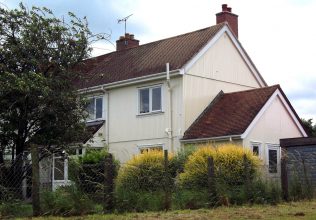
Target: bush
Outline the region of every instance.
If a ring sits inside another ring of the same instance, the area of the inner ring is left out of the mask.
[[[168,171],[169,172],[165,173],[164,168],[164,156],[162,151],[157,151],[153,150],[153,151],[143,153],[135,156],[122,167],[119,171],[118,176],[116,180],[116,188],[121,189],[133,191],[157,191],[163,189],[164,184],[167,178],[170,184],[173,183],[171,171],[175,169],[171,167],[173,163],[169,163]],[[169,154],[169,160],[173,158],[173,156]]]
[[[180,186],[187,188],[198,188],[196,189],[205,188],[208,186],[207,163],[207,158],[212,157],[214,161],[214,166],[215,174],[216,178],[221,178],[221,182],[222,181],[229,186],[243,185],[246,179],[251,180],[255,178],[258,169],[259,161],[258,157],[254,156],[250,151],[236,145],[229,144],[223,145],[216,148],[208,146],[201,148],[196,151],[190,156],[185,164],[184,171],[179,177],[179,182]],[[246,177],[245,174],[244,158],[245,156],[248,163],[248,172]]]
[[[105,158],[109,157],[110,155],[105,149],[101,150],[94,150],[89,149],[83,157],[76,158],[72,158],[69,162],[69,172],[70,180],[76,183],[77,187],[83,192],[88,194],[94,201],[98,202],[103,200],[104,198],[105,181],[104,177],[105,171]],[[113,158],[113,173],[114,179],[117,175],[119,166],[119,162]]]
[[[69,185],[71,186],[60,187],[55,191],[48,191],[42,192],[41,197],[42,211],[43,209],[44,214],[49,215],[61,215],[65,216],[78,215],[82,215],[95,212],[95,206],[93,202],[89,198],[89,197],[80,191],[79,191],[77,187],[73,185]]]
[[[0,219],[4,218],[4,219],[8,218],[19,217],[27,217],[32,216],[33,212],[32,211],[32,205],[30,204],[24,203],[18,200],[14,201],[12,201],[0,204]]]
[[[163,209],[164,190],[167,190],[171,192],[174,186],[174,177],[173,175],[175,170],[174,163],[171,162],[174,155],[169,155],[169,160],[170,162],[166,173],[164,169],[164,155],[162,151],[149,151],[135,156],[120,169],[116,181],[116,187],[117,207],[119,211],[141,211],[150,210],[155,211]]]

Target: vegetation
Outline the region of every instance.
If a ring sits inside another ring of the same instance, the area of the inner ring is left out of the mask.
[[[140,213],[118,214],[113,214],[101,215],[103,214],[61,218],[63,217],[46,217],[34,218],[34,220],[49,220],[66,219],[70,220],[74,219],[79,220],[100,220],[110,220],[114,219],[119,220],[146,219],[183,219],[212,219],[216,220],[229,219],[233,220],[248,219],[263,219],[272,220],[277,219],[281,220],[312,219],[316,219],[316,201],[303,201],[301,202],[282,203],[276,206],[266,205],[256,205],[248,206],[250,205],[227,207],[221,207],[214,209],[185,210],[176,210],[168,212],[152,212]]]
[[[74,74],[75,66],[90,56],[91,49],[90,44],[94,41],[104,38],[104,35],[93,35],[88,28],[88,24],[85,18],[81,19],[70,12],[68,18],[59,19],[55,17],[52,11],[46,8],[40,8],[34,7],[29,10],[21,3],[19,8],[12,10],[0,7],[0,141],[0,185],[15,189],[17,195],[21,197],[21,191],[22,180],[25,175],[23,165],[23,153],[30,150],[30,146],[41,146],[41,157],[45,157],[49,153],[61,152],[68,144],[80,140],[84,132],[84,118],[88,115],[85,111],[86,100],[78,95],[74,83],[78,75]],[[4,152],[11,152],[11,162],[4,165]]]
[[[255,178],[259,163],[258,157],[254,156],[251,152],[239,146],[233,145],[224,145],[216,148],[211,146],[207,146],[199,149],[190,156],[185,164],[184,168],[184,172],[180,174],[179,178],[179,182],[183,187],[194,188],[204,188],[208,186],[208,178],[207,171],[208,167],[207,160],[208,157],[212,157],[214,160],[215,176],[219,178],[226,184],[233,186],[239,185],[243,184],[245,178],[244,173],[244,155],[249,162],[249,174],[248,178],[251,179]]]
[[[316,137],[316,125],[314,122],[313,124],[313,119],[307,119],[301,118],[302,124],[303,122],[304,127],[308,134],[308,135],[312,137]]]
[[[43,192],[41,197],[42,209],[44,215],[59,215],[63,216],[80,215],[92,213],[96,211],[96,207],[92,201],[88,196],[77,189],[75,185],[70,185],[72,186],[67,186],[58,188],[57,190],[53,192],[49,191]]]

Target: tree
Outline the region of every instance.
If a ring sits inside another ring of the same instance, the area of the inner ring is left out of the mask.
[[[308,135],[312,137],[316,137],[316,124],[313,124],[313,119],[307,119],[307,120],[303,118],[301,118],[301,120],[304,126],[306,131],[307,131]]]
[[[29,151],[31,145],[35,144],[51,153],[64,148],[71,143],[77,140],[84,130],[84,120],[86,116],[84,108],[86,104],[84,98],[79,96],[73,83],[76,76],[74,67],[90,56],[91,49],[90,44],[97,40],[107,38],[104,34],[93,35],[89,30],[86,18],[80,19],[70,12],[67,18],[69,22],[56,18],[50,9],[33,7],[30,11],[21,3],[18,9],[11,10],[0,7],[0,167],[3,162],[3,152],[5,148],[11,150],[12,158],[12,166],[9,173],[19,178],[17,185],[21,185],[22,171],[22,156],[25,151]]]

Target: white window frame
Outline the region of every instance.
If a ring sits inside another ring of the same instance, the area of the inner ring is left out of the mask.
[[[275,175],[279,175],[280,173],[281,154],[280,145],[276,144],[266,144],[267,148],[266,153],[266,158],[267,170],[268,174],[272,176]],[[269,168],[269,160],[270,162],[269,154],[269,150],[276,150],[277,152],[277,172],[275,173],[270,173]]]
[[[138,145],[137,147],[139,155],[141,152],[141,150],[153,148],[160,147],[162,147],[162,151],[166,150],[165,149],[165,144],[161,143],[156,143],[158,144],[146,144]]]
[[[66,157],[64,160],[64,179],[62,180],[55,180],[55,161],[56,159],[60,159],[63,157],[61,156],[53,156],[53,168],[52,173],[53,177],[52,178],[55,183],[67,183],[68,181],[68,160]]]
[[[100,120],[104,120],[105,116],[104,109],[105,109],[104,96],[92,96],[87,98],[88,100],[93,99],[95,100],[94,103],[94,110],[93,119],[89,119],[89,118],[88,116],[87,122],[90,122]],[[102,99],[102,114],[101,118],[96,118],[96,101],[98,99]]]
[[[162,113],[163,111],[163,84],[158,84],[156,85],[152,85],[143,87],[139,87],[137,90],[137,104],[138,102],[137,107],[138,105],[137,114],[140,115],[145,115],[158,113]],[[140,96],[140,91],[144,89],[149,89],[149,112],[143,113],[140,112],[140,105],[141,107],[140,101],[141,103]],[[161,90],[161,109],[159,110],[152,110],[152,90],[156,88],[160,88]]]
[[[255,141],[251,141],[250,144],[250,149],[253,154],[253,148],[254,146],[258,146],[258,156],[261,160],[262,158],[262,143],[260,142]]]

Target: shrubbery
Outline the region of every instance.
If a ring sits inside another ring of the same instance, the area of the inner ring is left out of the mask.
[[[208,186],[208,182],[207,167],[208,167],[207,160],[208,157],[212,157],[214,161],[215,175],[216,177],[221,179],[225,184],[233,186],[240,185],[244,184],[245,176],[244,158],[245,156],[248,164],[248,174],[247,178],[252,179],[255,177],[258,169],[259,161],[258,157],[254,156],[251,152],[239,146],[233,145],[224,145],[217,148],[209,146],[201,148],[196,151],[190,156],[185,164],[184,168],[184,172],[180,174],[179,179],[179,183],[182,187],[189,188],[204,188]]]
[[[52,192],[50,191],[43,192],[41,195],[41,202],[44,215],[61,215],[66,216],[77,215],[81,215],[96,212],[96,207],[92,201],[87,195],[82,193],[75,185],[69,185],[71,186],[60,187],[55,191]]]
[[[163,209],[163,192],[167,186],[171,191],[174,186],[174,181],[176,170],[175,162],[172,162],[174,157],[170,154],[168,158],[169,161],[167,170],[165,172],[164,163],[164,155],[162,151],[151,151],[135,156],[120,169],[116,181],[116,187],[117,205],[118,209],[122,211],[132,210],[136,211],[155,210],[159,210]]]

